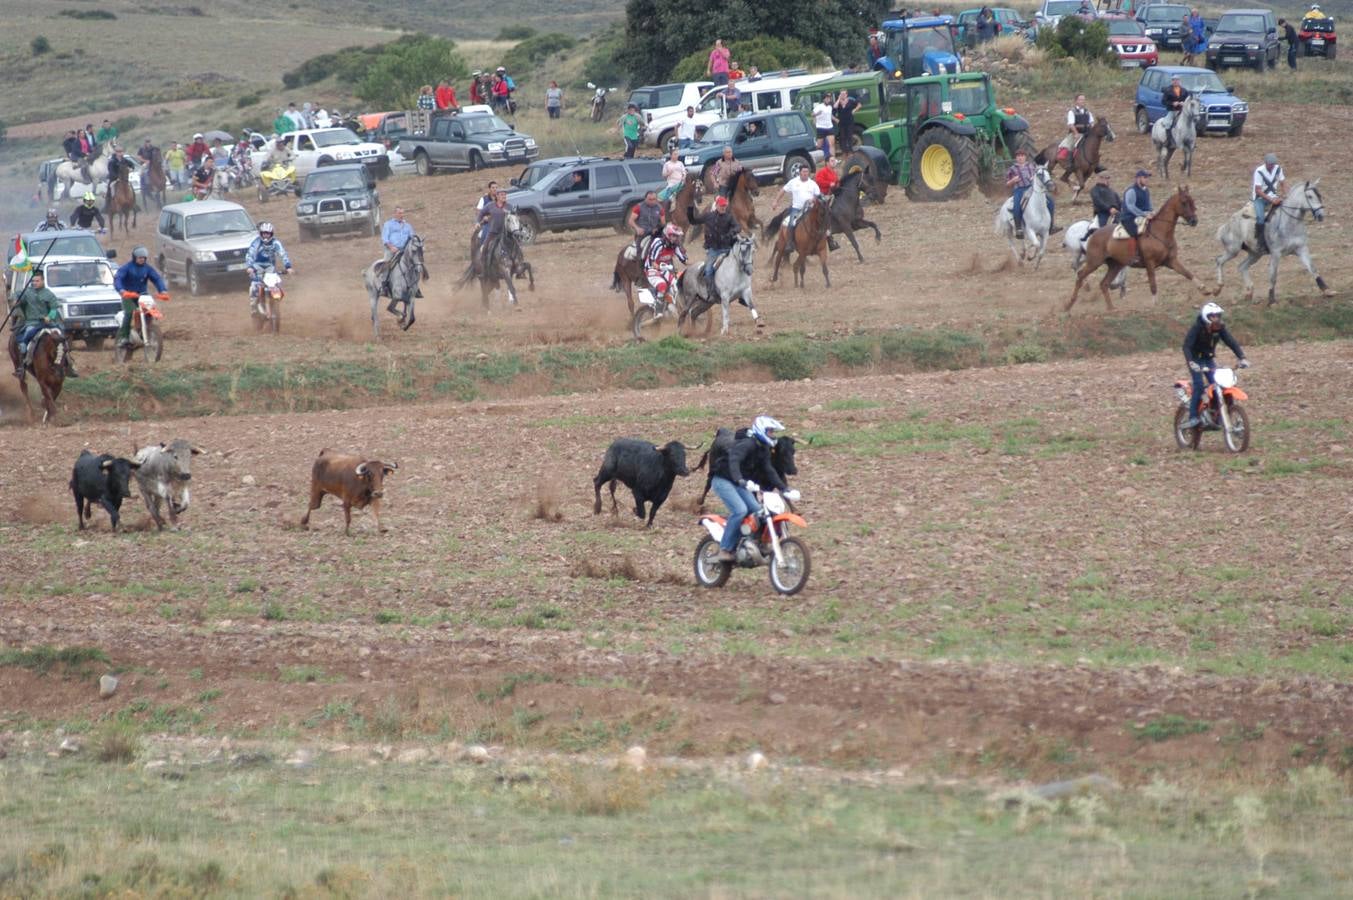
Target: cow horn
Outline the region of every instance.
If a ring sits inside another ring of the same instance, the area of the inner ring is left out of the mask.
[[[365,477],[367,474],[367,467],[366,463],[359,463],[355,469],[355,474],[361,477]]]
[[[396,470],[400,467],[396,463],[392,462],[383,462],[382,465],[392,470]]]
[[[103,471],[107,471],[115,460],[109,459],[103,461],[100,465],[100,469]]]

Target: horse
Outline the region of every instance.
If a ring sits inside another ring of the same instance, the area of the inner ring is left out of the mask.
[[[1048,208],[1047,196],[1050,191],[1055,191],[1055,185],[1047,167],[1039,164],[1036,169],[1032,185],[1024,194],[1023,228],[1023,246],[1017,251],[1016,244],[1016,223],[1014,217],[1014,197],[1009,198],[999,209],[994,220],[994,233],[1006,236],[1012,254],[1017,264],[1022,265],[1029,259],[1034,259],[1034,271],[1038,269],[1045,254],[1052,223],[1052,215]]]
[[[703,185],[698,175],[691,173],[686,176],[682,187],[669,201],[668,221],[675,223],[683,230],[682,243],[684,247],[687,240],[694,237],[702,227],[700,224],[691,222],[686,211],[700,204]]]
[[[749,170],[744,168],[735,178],[729,197],[729,210],[744,233],[751,233],[754,226],[764,225],[756,215],[754,198],[759,192],[759,184],[755,175]],[[705,186],[706,192],[712,195],[716,194],[715,186],[707,182]]]
[[[1107,262],[1109,270],[1099,284],[1108,311],[1113,309],[1109,293],[1110,284],[1122,270],[1130,266],[1146,268],[1153,303],[1158,302],[1156,269],[1162,267],[1173,269],[1194,284],[1204,296],[1211,295],[1183,265],[1178,256],[1178,247],[1174,235],[1177,221],[1182,218],[1190,227],[1197,224],[1196,206],[1187,186],[1181,185],[1140,230],[1137,259],[1133,261],[1131,239],[1116,237],[1117,226],[1101,228],[1092,234],[1086,245],[1086,259],[1078,273],[1075,288],[1064,309],[1069,312],[1076,301],[1082,285],[1089,275]]]
[[[1035,162],[1046,165],[1050,174],[1061,164],[1064,170],[1059,181],[1071,187],[1070,178],[1074,175],[1077,180],[1071,202],[1075,203],[1092,175],[1099,171],[1100,154],[1102,143],[1115,141],[1115,135],[1107,120],[1102,118],[1095,121],[1064,162],[1057,154],[1058,145],[1053,145],[1035,156]]]
[[[1097,229],[1096,220],[1090,219],[1075,222],[1068,226],[1064,234],[1064,248],[1072,254],[1071,269],[1076,272],[1084,261],[1086,245],[1090,237]],[[1125,285],[1127,270],[1123,269],[1109,287],[1119,290],[1120,301],[1125,298],[1126,290]],[[1108,227],[1112,227],[1113,223],[1109,223]]]
[[[735,299],[747,306],[759,327],[762,321],[752,299],[752,278],[755,253],[755,241],[748,235],[742,235],[733,247],[717,264],[713,279],[714,297],[707,294],[708,280],[700,276],[700,266],[689,266],[683,272],[678,283],[678,332],[688,319],[694,327],[696,319],[715,306],[721,306],[723,318],[720,334],[726,336],[729,326],[729,305]],[[705,335],[709,335],[713,322],[713,317],[706,320]]]
[[[613,291],[625,293],[628,312],[632,317],[634,312],[634,285],[644,281],[645,276],[643,260],[638,252],[629,255],[634,246],[634,241],[628,241],[617,254],[611,287]]]
[[[55,172],[55,180],[61,181],[64,187],[64,193],[67,198],[71,197],[74,183],[81,182],[92,186],[106,181],[108,174],[108,160],[112,155],[113,141],[106,141],[98,157],[92,161],[84,160],[79,163],[67,160],[58,165]]]
[[[45,329],[33,337],[31,351],[32,365],[26,368],[22,365],[19,353],[17,331],[11,327],[8,349],[13,368],[21,373],[18,377],[20,389],[26,402],[29,422],[33,422],[34,412],[28,389],[27,373],[32,372],[40,388],[44,409],[42,424],[48,424],[55,418],[56,412],[55,402],[62,389],[65,377],[64,360],[60,358],[65,351],[56,329]]]
[[[414,234],[400,251],[387,263],[383,260],[376,260],[363,271],[363,280],[369,296],[374,339],[379,339],[378,305],[383,288],[388,281],[390,300],[387,308],[389,312],[396,313],[396,304],[402,304],[403,310],[398,313],[400,329],[407,331],[415,322],[415,299],[420,281],[427,281],[431,277],[424,263],[424,241],[419,235]]]
[[[1171,128],[1167,131],[1164,117],[1156,121],[1151,130],[1151,138],[1158,164],[1158,170],[1163,177],[1169,178],[1168,165],[1176,149],[1183,149],[1184,159],[1181,172],[1186,178],[1192,175],[1192,163],[1197,137],[1197,126],[1204,116],[1202,104],[1196,95],[1191,95],[1184,102]]]
[[[1265,236],[1270,258],[1268,304],[1276,303],[1275,290],[1279,263],[1282,256],[1295,255],[1314,278],[1324,297],[1332,296],[1334,292],[1316,271],[1309,252],[1305,215],[1309,211],[1316,222],[1324,221],[1324,209],[1317,180],[1298,183],[1282,202],[1269,210],[1266,221]],[[1216,258],[1218,293],[1223,285],[1223,266],[1243,250],[1248,256],[1238,265],[1246,290],[1245,300],[1253,301],[1253,285],[1248,269],[1264,255],[1255,249],[1253,204],[1248,203],[1217,230],[1217,238],[1225,251]]]
[[[158,147],[151,150],[151,159],[143,168],[141,174],[142,195],[155,203],[157,208],[163,209],[165,196],[165,188],[167,181],[164,169],[163,157]]]
[[[774,267],[771,282],[777,282],[780,265],[795,249],[799,255],[794,265],[795,284],[801,288],[805,287],[805,274],[808,255],[815,255],[819,258],[827,287],[831,286],[827,263],[828,251],[828,235],[831,225],[830,209],[821,199],[809,202],[793,229],[794,245],[791,249],[788,244],[789,229],[780,231],[773,251]],[[768,234],[763,240],[771,239]]]
[[[856,253],[859,263],[865,262],[853,231],[869,228],[874,231],[876,242],[881,242],[881,233],[876,224],[863,218],[861,209],[863,198],[882,205],[886,196],[886,184],[876,179],[862,166],[848,166],[846,172],[829,204],[831,224],[831,233],[844,235]],[[765,226],[767,238],[773,238],[778,232],[788,212],[777,213]]]
[[[107,214],[110,238],[115,231],[115,217],[120,216],[125,235],[129,233],[127,221],[131,217],[131,226],[136,227],[139,208],[136,196],[130,182],[130,170],[124,166],[119,171],[108,193],[105,210]]]
[[[489,310],[491,293],[502,285],[507,292],[509,304],[515,306],[519,301],[513,278],[528,277],[529,290],[534,291],[534,277],[532,268],[524,257],[520,236],[522,228],[519,218],[515,212],[508,212],[505,218],[505,231],[496,240],[490,239],[491,244],[480,250],[480,264],[478,272],[473,261],[456,285],[462,288],[474,279],[480,282],[482,303],[485,310]]]

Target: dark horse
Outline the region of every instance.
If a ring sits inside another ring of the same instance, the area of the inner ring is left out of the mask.
[[[875,179],[864,169],[857,166],[847,170],[830,202],[831,233],[844,235],[855,251],[859,262],[864,260],[853,231],[868,228],[874,231],[876,242],[881,242],[881,233],[875,223],[862,217],[862,204],[864,199],[881,204],[886,194],[886,185]],[[776,237],[788,212],[778,214],[767,223],[765,231],[768,238]]]
[[[154,201],[158,209],[164,207],[166,177],[163,162],[163,157],[159,148],[154,146],[151,151],[151,158],[142,170],[141,177],[142,195]]]
[[[136,226],[139,209],[134,191],[130,182],[130,170],[125,166],[120,169],[108,195],[106,208],[110,238],[114,231],[115,216],[120,216],[124,234],[129,233],[128,220],[130,216],[132,228]]]
[[[1064,161],[1057,157],[1057,145],[1053,145],[1039,153],[1035,158],[1036,163],[1045,165],[1050,173],[1060,164],[1065,168],[1060,181],[1070,186],[1070,178],[1074,175],[1078,182],[1074,190],[1071,202],[1075,202],[1093,174],[1100,170],[1100,153],[1103,142],[1114,142],[1115,135],[1107,120],[1102,118],[1097,120],[1073,150],[1070,156]]]
[[[1108,310],[1113,309],[1109,291],[1110,285],[1122,270],[1130,266],[1146,269],[1153,302],[1158,302],[1156,271],[1159,267],[1173,269],[1194,284],[1207,297],[1209,293],[1180,262],[1174,233],[1177,221],[1182,218],[1190,227],[1197,224],[1196,206],[1186,186],[1181,186],[1141,228],[1139,233],[1137,257],[1134,261],[1131,239],[1115,237],[1114,232],[1118,226],[1111,224],[1094,232],[1087,241],[1084,261],[1078,273],[1075,288],[1065,308],[1068,312],[1076,301],[1082,285],[1089,276],[1107,262],[1109,269],[1099,285]]]
[[[22,367],[18,347],[17,334],[12,327],[8,345],[9,354],[14,370],[22,372],[19,378],[20,389],[27,405],[29,421],[33,420],[34,412],[27,385],[27,372],[32,371],[41,390],[44,409],[42,423],[47,424],[56,416],[55,402],[61,391],[65,377],[65,365],[57,360],[62,344],[55,329],[41,331],[34,338],[31,352],[32,364],[27,370]]]
[[[521,229],[520,221],[515,212],[509,212],[505,218],[505,230],[500,236],[488,238],[488,243],[479,254],[480,260],[478,268],[473,260],[456,287],[468,285],[470,281],[478,279],[480,283],[482,303],[485,310],[489,310],[491,293],[502,285],[506,289],[509,304],[515,306],[519,301],[513,278],[528,277],[529,290],[534,291],[534,276],[530,264],[525,260],[520,239]]]
[[[830,210],[826,203],[820,200],[810,203],[792,230],[794,237],[794,247],[787,246],[790,229],[781,230],[778,235],[773,253],[774,265],[771,281],[776,283],[780,266],[788,257],[791,252],[797,251],[799,255],[794,264],[795,285],[805,287],[805,273],[808,255],[815,255],[819,258],[827,288],[831,285],[827,264],[828,248],[828,234],[831,224]],[[764,240],[771,239],[768,233]]]

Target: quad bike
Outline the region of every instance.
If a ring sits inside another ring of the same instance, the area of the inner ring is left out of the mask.
[[[770,582],[775,591],[786,596],[797,594],[806,585],[811,569],[811,560],[808,547],[796,538],[788,536],[790,524],[807,527],[806,520],[788,509],[786,498],[773,492],[760,495],[762,508],[759,514],[746,517],[741,524],[742,536],[735,551],[735,562],[729,563],[718,561],[721,540],[726,526],[725,518],[717,515],[702,516],[699,521],[707,532],[698,543],[694,555],[694,571],[698,583],[707,588],[721,587],[729,579],[733,567],[746,568],[768,566]]]
[[[260,171],[258,178],[258,195],[260,202],[266,203],[270,198],[282,196],[289,196],[294,193],[296,172],[294,164],[279,164]]]
[[[273,334],[280,333],[280,309],[285,293],[282,287],[282,276],[274,271],[269,271],[262,275],[261,281],[251,284],[250,292],[251,306],[251,317],[257,332],[267,331]]]
[[[1192,382],[1184,380],[1175,381],[1174,388],[1178,404],[1173,420],[1175,441],[1180,449],[1198,449],[1203,431],[1221,431],[1226,449],[1233,453],[1243,453],[1249,448],[1250,428],[1247,414],[1240,402],[1248,400],[1247,395],[1238,387],[1235,371],[1228,367],[1203,370],[1207,381],[1206,394],[1199,410],[1202,423],[1197,427],[1185,429],[1182,425],[1187,421]]]
[[[169,300],[169,294],[162,293],[153,296],[149,294],[139,295],[138,306],[133,312],[129,337],[132,345],[128,348],[119,344],[114,347],[114,358],[119,363],[129,361],[133,353],[138,349],[143,351],[143,359],[154,364],[161,360],[163,349],[163,336],[159,321],[164,315],[158,303]],[[122,296],[130,300],[135,296],[127,292]],[[120,311],[118,315],[119,327],[124,313]]]

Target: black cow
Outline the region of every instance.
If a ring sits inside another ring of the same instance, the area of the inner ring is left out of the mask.
[[[600,470],[594,479],[594,515],[601,512],[600,487],[609,482],[614,516],[618,509],[615,494],[617,481],[629,486],[634,496],[636,517],[645,519],[644,503],[652,503],[647,515],[647,527],[651,527],[656,513],[667,498],[676,477],[689,475],[686,459],[686,449],[692,449],[677,441],[672,441],[660,448],[650,442],[629,438],[622,438],[614,441],[607,450]]]
[[[718,428],[710,448],[702,457],[695,470],[701,470],[709,463],[709,473],[699,502],[702,506],[711,488],[712,480],[713,458],[727,453],[733,442],[747,437],[750,429],[742,428],[734,432],[726,428]],[[787,435],[781,435],[771,449],[771,464],[782,479],[788,484],[788,476],[797,475],[798,471],[795,463],[796,439]]]
[[[120,518],[120,507],[124,499],[130,497],[129,480],[133,471],[139,467],[140,463],[106,454],[96,455],[85,449],[75,463],[71,480],[69,484],[75,499],[79,528],[83,531],[87,519],[92,518],[92,506],[95,501],[109,513],[113,530],[117,530]]]

